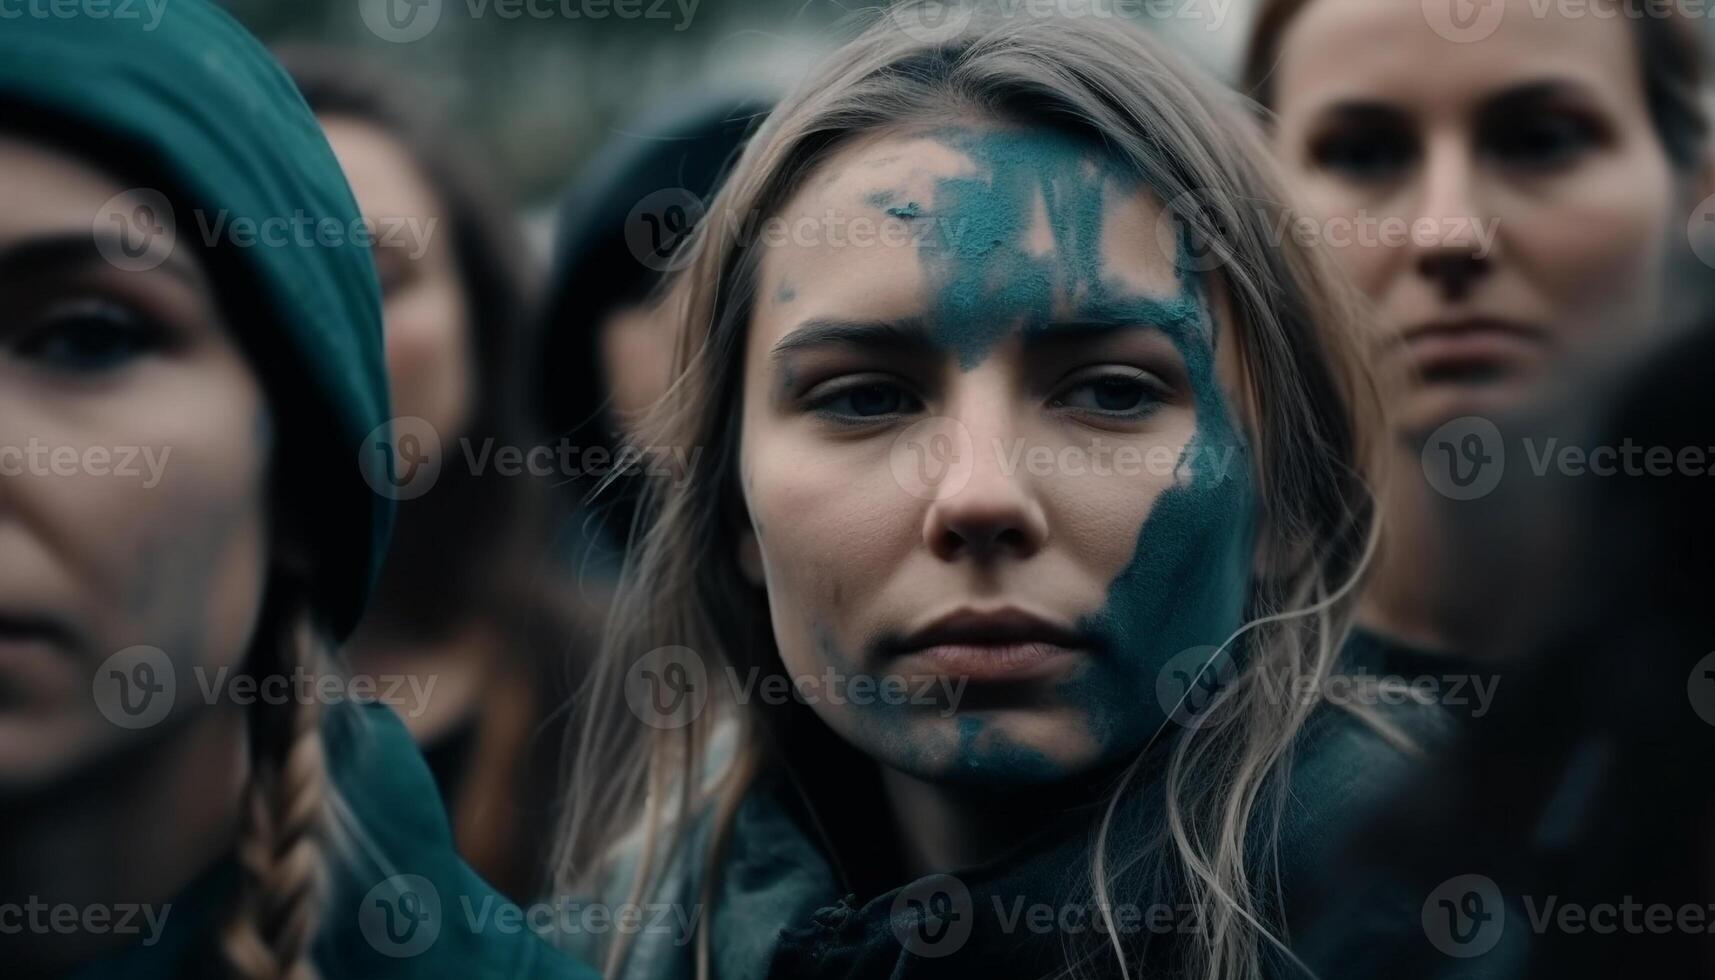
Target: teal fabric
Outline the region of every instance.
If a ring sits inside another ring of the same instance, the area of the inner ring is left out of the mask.
[[[172,204],[181,245],[201,238],[198,217],[208,223],[331,219],[348,231],[361,215],[334,156],[292,84],[263,47],[232,19],[205,0],[170,0],[159,16],[120,17],[101,5],[40,5],[53,10],[7,19],[0,29],[0,127],[38,120],[128,187],[160,190]],[[387,420],[388,397],[382,350],[379,286],[367,245],[342,232],[336,245],[309,234],[239,247],[229,242],[213,246],[238,271],[222,285],[232,326],[251,347],[284,352],[257,365],[273,396],[277,418],[312,429],[299,435],[303,457],[281,461],[314,507],[317,596],[331,626],[341,637],[357,622],[386,542],[393,502],[369,490],[356,465],[364,436]]]
[[[430,775],[405,727],[389,707],[347,705],[334,710],[325,723],[333,778],[351,819],[340,821],[344,845],[331,856],[331,885],[313,958],[324,980],[396,980],[455,977],[476,980],[594,980],[595,976],[540,939],[520,910],[480,879],[455,853],[452,837]],[[159,941],[147,946],[140,943],[77,970],[73,980],[147,980],[221,976],[215,941],[235,880],[235,867],[223,862],[171,902]],[[421,910],[415,927],[399,910]],[[377,901],[395,906],[391,923],[388,910]]]
[[[699,824],[688,849],[645,895],[644,902],[684,905],[709,918],[714,977],[726,978],[886,978],[1056,975],[1067,967],[1069,950],[1088,952],[1087,976],[1108,976],[1104,935],[1033,931],[1017,925],[1016,909],[1042,905],[1054,909],[1090,901],[1084,887],[1093,817],[1088,809],[1074,812],[1003,858],[983,867],[950,870],[970,891],[971,936],[947,954],[928,958],[906,950],[896,929],[900,913],[928,879],[873,896],[847,895],[787,782],[764,779],[739,807],[711,910],[698,906],[708,826]],[[1314,715],[1295,748],[1287,805],[1280,824],[1279,868],[1289,927],[1301,922],[1327,923],[1307,901],[1339,861],[1345,844],[1417,769],[1412,744],[1434,745],[1448,726],[1437,706],[1409,705],[1382,708],[1381,720],[1410,741],[1405,745],[1385,736],[1369,721],[1342,708],[1326,707]],[[671,930],[638,936],[620,977],[626,980],[689,980],[694,976],[695,946]],[[1113,902],[1172,908],[1184,900],[1183,892],[1163,870],[1158,854],[1145,853]],[[1160,827],[1160,782],[1147,780],[1117,827]],[[1150,962],[1166,966],[1180,934],[1137,931],[1132,938]],[[1368,925],[1389,935],[1405,935],[1419,929],[1416,908],[1402,914],[1385,908]],[[631,871],[626,857],[604,893],[610,901],[629,892]],[[581,937],[574,950],[593,963],[601,954],[600,937]],[[1272,975],[1301,976],[1284,958],[1276,958]]]

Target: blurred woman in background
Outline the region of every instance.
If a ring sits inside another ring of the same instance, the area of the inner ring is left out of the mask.
[[[528,380],[537,360],[533,294],[537,278],[511,207],[423,106],[419,86],[332,51],[297,48],[279,54],[318,119],[377,238],[374,254],[381,281],[386,361],[400,440],[416,438],[421,482],[400,487],[399,521],[370,608],[345,650],[356,673],[433,679],[435,695],[424,711],[405,717],[444,795],[462,854],[489,880],[521,902],[537,894],[544,882],[564,721],[550,723],[549,712],[566,702],[594,639],[595,607],[583,600],[548,555],[550,477],[500,470],[501,450],[529,449],[539,443],[526,412]]]
[[[1379,411],[1343,283],[1312,249],[1267,245],[1270,218],[1246,203],[1283,198],[1250,119],[1145,35],[1081,19],[978,17],[948,38],[928,41],[885,20],[833,54],[767,119],[716,196],[671,297],[679,319],[674,382],[645,430],[668,444],[705,447],[683,480],[649,483],[653,518],[627,564],[586,708],[562,869],[566,892],[697,910],[685,929],[584,937],[578,948],[613,977],[1187,976],[1258,976],[1289,961],[1279,900],[1324,866],[1321,850],[1407,762],[1396,747],[1419,716],[1330,703],[1324,692],[1373,535],[1367,426]],[[1071,909],[1087,929],[1036,929],[1015,916]]]
[[[665,391],[670,376],[675,319],[659,292],[664,273],[675,266],[676,248],[704,208],[744,141],[775,101],[754,91],[688,91],[630,121],[602,145],[579,174],[558,211],[550,286],[544,308],[543,356],[534,368],[537,413],[550,437],[588,459],[593,448],[612,461],[629,447],[652,456],[639,473],[623,473],[607,482],[604,472],[583,473],[564,482],[563,525],[557,547],[590,603],[607,599],[633,532],[641,483],[656,460],[672,453],[632,430]]]
[[[1457,0],[1424,4],[1337,0],[1263,0],[1245,59],[1244,86],[1269,112],[1274,147],[1284,164],[1296,204],[1318,221],[1338,260],[1373,304],[1373,343],[1387,371],[1394,432],[1391,473],[1384,490],[1384,542],[1362,611],[1353,655],[1363,662],[1422,661],[1421,653],[1454,653],[1442,624],[1441,594],[1470,570],[1449,567],[1430,477],[1436,469],[1469,486],[1501,448],[1479,421],[1518,404],[1534,382],[1562,373],[1574,354],[1588,356],[1687,314],[1668,300],[1675,275],[1688,260],[1686,223],[1712,190],[1699,26],[1673,8],[1624,0],[1598,0],[1588,8],[1510,0],[1472,7],[1469,18],[1454,19]]]
[[[371,491],[355,462],[388,419],[376,277],[352,195],[313,117],[269,54],[221,11],[201,0],[178,0],[159,22],[82,14],[9,20],[0,44],[0,446],[44,446],[81,467],[10,463],[0,482],[0,864],[7,900],[53,909],[51,921],[0,930],[0,953],[10,974],[92,977],[237,977],[570,976],[574,969],[533,935],[458,914],[464,906],[498,909],[502,900],[457,857],[428,772],[396,715],[381,704],[361,705],[333,662],[334,645],[357,624],[391,524],[392,501]],[[145,450],[159,449],[159,470],[141,478],[121,469]]]
[[[1644,963],[1652,976],[1707,976],[1715,953],[1709,918],[1715,903],[1715,789],[1707,765],[1715,740],[1715,631],[1707,611],[1715,586],[1715,509],[1709,506],[1715,451],[1715,322],[1706,319],[1584,373],[1558,398],[1503,416],[1508,429],[1584,450],[1631,445],[1647,451],[1651,469],[1607,477],[1510,467],[1492,492],[1478,501],[1443,501],[1436,515],[1467,574],[1450,589],[1448,630],[1457,648],[1486,663],[1504,664],[1506,689],[1492,712],[1463,730],[1339,857],[1321,889],[1304,901],[1318,910],[1300,930],[1297,949],[1322,978],[1506,979],[1627,976]],[[1422,927],[1402,930],[1385,925],[1415,916]],[[1496,553],[1496,540],[1526,544]]]

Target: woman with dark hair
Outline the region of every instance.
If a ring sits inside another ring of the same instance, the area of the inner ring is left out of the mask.
[[[1359,0],[1263,0],[1245,57],[1242,89],[1261,103],[1296,205],[1324,228],[1329,250],[1371,302],[1372,343],[1385,370],[1394,449],[1382,495],[1385,534],[1355,636],[1356,656],[1456,654],[1442,624],[1440,583],[1457,584],[1471,569],[1450,566],[1437,506],[1452,480],[1475,481],[1483,452],[1449,458],[1447,446],[1479,448],[1496,415],[1522,403],[1533,384],[1564,378],[1569,366],[1664,320],[1672,274],[1691,265],[1685,229],[1699,202],[1715,191],[1703,91],[1706,75],[1701,26],[1678,7],[1631,0],[1594,0],[1587,5],[1429,0],[1421,4]],[[1431,478],[1444,470],[1449,478],[1438,492]]]
[[[1707,773],[1715,736],[1715,635],[1707,612],[1715,587],[1715,514],[1709,488],[1715,457],[1715,403],[1708,381],[1715,369],[1715,325],[1706,322],[1579,380],[1578,395],[1508,417],[1510,430],[1598,457],[1602,449],[1634,448],[1633,463],[1610,475],[1548,473],[1514,465],[1486,498],[1442,507],[1451,550],[1475,572],[1452,587],[1448,632],[1462,647],[1503,670],[1505,689],[1490,714],[1473,722],[1343,855],[1310,903],[1321,908],[1301,933],[1300,951],[1322,977],[1491,978],[1625,977],[1646,963],[1649,976],[1707,976],[1715,957],[1715,787]],[[1422,927],[1401,931],[1386,924],[1413,919]]]
[[[527,930],[502,925],[519,915],[457,856],[428,771],[396,715],[339,670],[334,650],[359,622],[391,525],[393,502],[370,487],[395,475],[365,451],[387,436],[388,401],[375,270],[349,187],[315,120],[273,58],[225,14],[204,0],[177,0],[157,23],[80,11],[10,20],[0,32],[0,376],[0,446],[48,447],[53,466],[8,463],[0,475],[0,876],[6,901],[52,915],[0,927],[0,955],[9,976],[293,978],[564,977],[578,972]],[[152,449],[158,464],[138,474],[134,460]]]
[[[406,719],[437,777],[463,854],[489,879],[520,901],[535,894],[543,881],[561,739],[547,717],[571,689],[587,638],[588,606],[546,560],[548,485],[539,475],[498,470],[496,452],[537,445],[526,409],[526,379],[535,360],[534,273],[511,210],[423,105],[416,86],[333,52],[303,48],[280,51],[281,59],[319,120],[375,235],[374,253],[381,284],[386,358],[400,440],[416,436],[421,466],[417,480],[399,488],[399,523],[369,611],[346,649],[355,671],[363,674],[418,677],[435,681],[435,697]]]
[[[558,211],[551,282],[544,310],[543,356],[535,369],[536,410],[551,438],[587,459],[591,448],[612,461],[626,445],[668,456],[631,428],[667,388],[672,356],[672,317],[657,292],[663,273],[685,261],[674,253],[747,138],[775,102],[756,91],[689,92],[630,122],[601,147],[579,175]],[[597,587],[613,580],[633,528],[641,471],[662,469],[651,459],[604,483],[603,466],[566,483],[568,512],[561,548],[580,581]]]

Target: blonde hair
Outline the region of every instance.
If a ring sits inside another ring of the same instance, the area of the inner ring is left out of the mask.
[[[601,888],[623,837],[639,845],[629,887],[634,901],[692,846],[695,816],[710,818],[696,954],[699,976],[709,976],[708,904],[736,807],[754,778],[774,761],[760,709],[740,709],[712,666],[709,704],[690,724],[669,732],[646,727],[628,710],[623,683],[638,658],[672,656],[659,648],[685,646],[709,665],[779,667],[764,598],[746,583],[735,558],[744,512],[737,473],[742,361],[761,251],[719,220],[774,215],[809,173],[855,136],[903,124],[978,119],[1061,130],[1085,138],[1142,175],[1212,260],[1234,328],[1259,480],[1261,563],[1247,612],[1245,667],[1218,696],[1200,726],[1176,733],[1167,774],[1168,820],[1157,831],[1206,927],[1182,953],[1186,976],[1257,976],[1274,941],[1262,896],[1275,889],[1272,854],[1258,854],[1247,835],[1255,819],[1278,822],[1291,746],[1317,702],[1277,695],[1328,675],[1351,618],[1355,582],[1375,542],[1371,422],[1381,414],[1350,297],[1322,255],[1293,241],[1270,241],[1285,213],[1285,196],[1266,162],[1269,155],[1240,99],[1173,60],[1152,37],[1087,19],[992,18],[980,13],[949,39],[917,39],[885,18],[839,49],[774,113],[745,149],[687,247],[698,250],[672,288],[681,315],[675,382],[646,428],[666,445],[706,446],[677,481],[654,481],[598,659],[583,701],[566,825],[556,863],[558,888],[572,893]],[[1145,829],[1120,827],[1117,792],[1098,828],[1089,885],[1102,898],[1142,854],[1110,854],[1110,837],[1139,842]],[[1138,951],[1125,947],[1110,923],[1106,943],[1121,976],[1139,976]],[[733,751],[723,766],[709,755],[716,726],[731,726]],[[604,972],[617,976],[631,945],[623,937],[607,948]]]
[[[315,698],[294,697],[277,704],[259,698],[250,713],[252,767],[243,808],[243,825],[234,851],[242,880],[232,913],[219,939],[230,975],[243,980],[315,980],[319,976],[309,957],[320,923],[328,877],[325,846],[336,803],[321,726],[323,713]],[[280,588],[259,624],[260,646],[247,670],[258,675],[288,675],[300,670],[321,674],[333,670],[330,651],[307,604],[277,598],[290,590]]]

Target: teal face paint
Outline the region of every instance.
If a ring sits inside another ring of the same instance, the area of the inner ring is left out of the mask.
[[[1155,693],[1157,678],[1167,661],[1189,648],[1222,645],[1243,624],[1250,593],[1256,504],[1250,455],[1216,377],[1213,318],[1201,283],[1182,277],[1177,297],[1146,296],[1103,274],[1101,253],[1105,192],[1135,193],[1145,181],[1104,161],[1085,144],[1049,131],[954,129],[935,136],[975,162],[974,173],[938,181],[932,206],[939,228],[957,231],[918,251],[928,286],[932,335],[970,370],[1010,333],[1050,330],[1058,318],[1157,328],[1172,340],[1184,361],[1196,403],[1196,432],[1180,456],[1174,485],[1163,491],[1140,529],[1130,564],[1111,582],[1104,605],[1080,622],[1102,645],[1057,691],[1057,700],[1081,709],[1087,730],[1074,735],[1094,742],[1099,766],[1142,748],[1169,720]],[[943,778],[977,782],[1040,783],[1069,775],[1036,751],[1012,743],[977,711],[958,717],[957,749]],[[1038,254],[1029,247],[1031,231],[1044,218],[1052,235],[1052,249]]]
[[[888,191],[881,191],[868,196],[867,201],[870,205],[883,211],[889,216],[908,220],[923,216],[925,213],[921,205],[915,201],[908,201],[898,205],[896,195]]]

